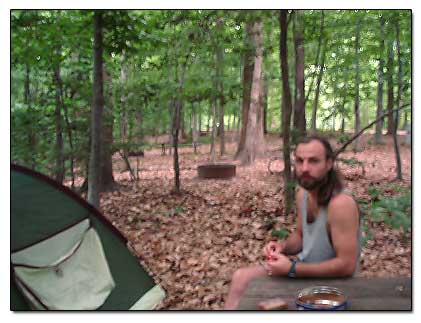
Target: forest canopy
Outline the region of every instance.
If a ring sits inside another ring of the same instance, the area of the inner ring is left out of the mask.
[[[138,150],[147,147],[144,137],[170,134],[177,100],[180,106],[180,136],[190,142],[194,131],[210,133],[215,122],[219,136],[228,130],[240,130],[243,124],[244,90],[252,86],[247,82],[246,73],[250,58],[257,46],[248,29],[256,22],[260,22],[259,28],[262,69],[261,102],[265,132],[282,133],[282,101],[284,97],[280,64],[280,37],[279,10],[101,10],[103,39],[103,133],[105,149],[110,153],[123,149]],[[292,135],[301,128],[323,131],[353,131],[376,119],[379,112],[389,111],[411,101],[412,20],[410,10],[290,10],[287,14],[287,55],[292,104],[291,122],[296,126],[302,120],[299,128],[292,126]],[[54,176],[61,181],[79,166],[83,173],[88,164],[91,133],[91,108],[93,103],[94,33],[94,10],[11,10],[11,160]],[[406,129],[411,119],[411,109],[398,114],[398,129]],[[390,133],[394,128],[392,113],[379,125]],[[302,52],[301,56],[296,54],[299,47]]]

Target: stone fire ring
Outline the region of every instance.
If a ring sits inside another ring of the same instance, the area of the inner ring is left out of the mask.
[[[198,173],[198,177],[200,178],[209,179],[213,178],[222,179],[227,179],[235,176],[236,174],[236,165],[232,164],[203,164],[205,165],[200,165],[197,167]]]

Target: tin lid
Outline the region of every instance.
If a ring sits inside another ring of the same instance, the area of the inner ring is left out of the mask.
[[[307,308],[314,309],[333,309],[341,306],[346,303],[346,298],[343,292],[337,288],[328,286],[313,286],[302,290],[297,294],[296,301],[297,305]]]

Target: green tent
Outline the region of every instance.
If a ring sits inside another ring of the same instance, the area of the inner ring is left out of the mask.
[[[11,289],[10,308],[14,311],[46,309],[57,310],[152,310],[165,296],[165,292],[147,273],[126,247],[126,240],[99,211],[72,191],[44,175],[18,165],[11,165]]]

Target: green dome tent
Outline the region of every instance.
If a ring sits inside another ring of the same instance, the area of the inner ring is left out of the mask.
[[[11,165],[11,282],[10,307],[12,311],[39,310],[47,309],[56,310],[102,310],[111,311],[134,310],[152,310],[165,296],[165,292],[147,273],[126,247],[126,240],[99,211],[72,191],[44,175],[18,165]]]

